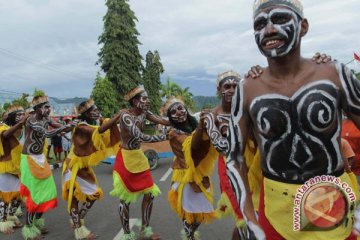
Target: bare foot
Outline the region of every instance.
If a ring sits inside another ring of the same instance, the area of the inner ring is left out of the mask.
[[[23,224],[19,221],[15,221],[14,224],[15,224],[13,228],[22,228],[23,226]]]
[[[41,233],[41,235],[45,235],[49,233],[49,230],[45,227],[39,229]]]
[[[84,239],[89,240],[94,240],[99,236],[97,235],[96,234],[92,232]]]
[[[3,232],[1,232],[7,235],[14,233],[14,229],[11,227],[7,229]]]

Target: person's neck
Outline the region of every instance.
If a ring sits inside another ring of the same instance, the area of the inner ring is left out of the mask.
[[[222,99],[221,103],[221,107],[224,113],[231,113],[231,102],[228,102],[223,99]]]
[[[137,107],[132,107],[130,110],[133,114],[137,116],[142,114],[143,112],[143,110]]]
[[[300,55],[300,49],[298,49],[282,57],[272,58],[267,58],[267,59],[269,66],[269,71],[271,76],[278,80],[288,80],[290,75],[291,76],[295,76],[300,72],[303,62],[304,64],[304,60]]]

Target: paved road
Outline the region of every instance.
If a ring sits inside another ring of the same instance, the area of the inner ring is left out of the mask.
[[[103,189],[105,198],[95,203],[85,219],[86,225],[89,229],[99,235],[98,239],[107,240],[119,240],[122,233],[119,217],[117,212],[118,200],[108,194],[112,188],[112,169],[111,165],[101,164],[95,168],[100,185]],[[152,171],[154,179],[163,193],[155,199],[151,221],[154,232],[159,233],[163,240],[180,240],[180,232],[182,228],[181,222],[176,215],[170,208],[167,199],[167,192],[170,186],[170,181],[171,175],[169,169],[171,163],[171,159],[160,159],[157,168]],[[70,227],[69,218],[66,212],[66,202],[60,198],[61,186],[60,168],[52,171],[57,184],[59,196],[59,203],[57,208],[45,214],[46,225],[50,232],[45,238],[51,240],[65,240],[74,239],[74,235],[73,231]],[[201,240],[222,240],[231,239],[231,234],[234,224],[231,218],[227,218],[220,221],[215,221],[210,224],[200,226]],[[141,200],[130,206],[130,212],[131,224],[136,219],[141,219],[141,213],[140,208]],[[4,235],[0,233],[0,240],[21,240],[21,230],[17,229],[15,233],[9,236]],[[219,199],[219,194],[217,174],[217,168],[212,178],[214,186],[215,200]],[[138,228],[134,225],[133,230],[138,232]]]

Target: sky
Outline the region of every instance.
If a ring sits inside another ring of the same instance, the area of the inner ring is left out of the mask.
[[[104,0],[13,0],[9,1],[1,0],[0,5],[0,92],[32,93],[35,88],[42,89],[50,96],[63,99],[73,97],[90,97],[96,74],[101,68],[95,64],[98,59],[98,53],[101,47],[98,43],[98,38],[103,30],[103,17],[107,10]],[[195,95],[212,96],[216,93],[215,83],[217,74],[231,69],[243,74],[254,65],[266,66],[266,59],[259,52],[254,40],[252,25],[252,0],[130,0],[128,3],[138,19],[137,28],[141,44],[139,48],[144,58],[148,50],[159,51],[165,71],[161,77],[163,81],[168,77],[183,87],[190,87],[190,91]],[[354,51],[360,55],[360,26],[358,18],[360,0],[303,0],[305,17],[309,20],[310,26],[309,33],[302,39],[302,55],[309,58],[317,51],[328,54],[339,61],[346,63],[352,60]],[[354,68],[354,64],[350,62],[349,67]]]

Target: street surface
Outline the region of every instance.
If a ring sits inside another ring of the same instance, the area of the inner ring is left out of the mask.
[[[119,201],[118,199],[109,195],[112,188],[112,166],[102,163],[94,169],[100,185],[104,192],[104,199],[97,201],[89,212],[85,219],[85,224],[88,229],[99,235],[98,239],[103,240],[119,240],[123,233],[117,210]],[[169,157],[168,159],[160,159],[157,168],[152,171],[154,180],[163,193],[159,197],[155,198],[151,220],[151,224],[154,232],[160,234],[163,240],[181,240],[180,233],[182,229],[182,223],[175,213],[170,209],[167,198],[167,193],[170,186],[171,178],[171,169],[169,170],[172,161]],[[52,210],[44,215],[45,216],[46,226],[50,232],[45,237],[45,239],[54,240],[67,240],[74,239],[74,231],[70,228],[69,217],[66,211],[66,202],[61,199],[61,169],[54,169],[53,173],[57,186],[59,203],[57,208]],[[225,219],[217,220],[207,225],[203,224],[199,229],[202,240],[224,240],[231,239],[231,235],[234,225],[233,221],[229,216]],[[134,226],[134,222],[141,219],[141,199],[136,203],[130,205],[130,224],[135,232],[139,232],[138,227]],[[219,188],[219,183],[217,175],[217,169],[215,169],[212,179],[214,186],[214,205],[220,197]],[[14,234],[7,236],[0,233],[0,240],[21,240],[21,229],[16,229]],[[24,217],[20,218],[24,223]]]

